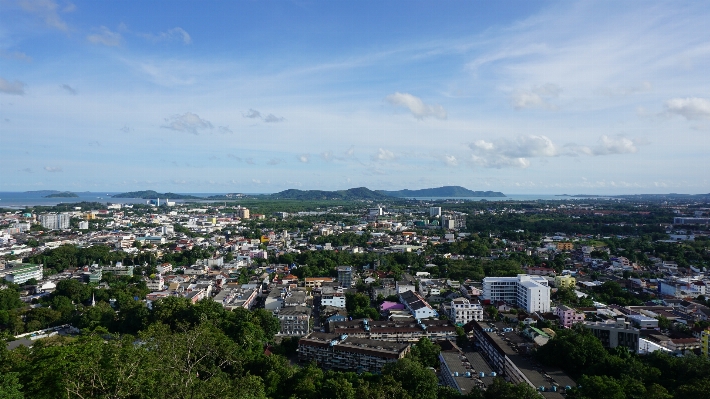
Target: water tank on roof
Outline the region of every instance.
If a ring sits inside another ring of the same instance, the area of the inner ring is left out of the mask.
[[[497,373],[495,372],[491,372],[490,375],[492,377],[496,377]]]
[[[552,386],[551,389],[551,391],[556,392],[557,392],[557,388],[556,386]]]
[[[567,385],[566,387],[565,385],[565,390],[570,390],[571,388],[571,386]]]
[[[479,372],[479,377],[481,378],[485,377],[485,372]]]
[[[454,372],[454,376],[457,377],[459,376],[459,372]]]
[[[466,372],[465,375],[467,377],[471,377],[471,372]]]

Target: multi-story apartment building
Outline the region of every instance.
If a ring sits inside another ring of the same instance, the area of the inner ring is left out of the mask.
[[[560,288],[569,288],[573,289],[576,285],[576,279],[570,275],[563,275],[559,276],[555,276],[555,287]]]
[[[31,279],[40,280],[43,278],[43,265],[31,264],[20,264],[14,266],[11,268],[3,270],[4,274],[5,272],[4,279],[11,283],[18,284],[22,284],[26,282]]]
[[[280,311],[274,314],[279,319],[281,328],[280,327],[279,335],[292,336],[302,336],[307,335],[310,331],[310,325],[309,321],[311,314],[311,309],[304,306],[296,306],[292,307],[287,307],[280,310]]]
[[[502,301],[513,304],[524,309],[529,313],[536,312],[550,312],[550,290],[547,280],[543,277],[520,274],[516,277],[486,277],[483,281],[483,293],[482,298],[491,302]]]
[[[129,276],[129,277],[133,276],[134,266],[123,266],[121,262],[116,262],[115,266],[106,266],[102,268],[102,272],[107,273],[111,273],[117,276]]]
[[[451,301],[450,318],[455,324],[462,325],[466,324],[472,320],[481,321],[483,320],[483,309],[481,305],[477,303],[471,303],[467,298],[457,298]]]
[[[584,313],[578,312],[574,309],[564,305],[561,305],[556,308],[555,313],[559,318],[560,325],[566,328],[569,328],[576,323],[580,323],[584,321],[585,317]]]
[[[166,288],[165,287],[163,275],[159,274],[153,279],[148,278],[144,281],[146,282],[146,286],[149,290],[154,291],[161,291]]]
[[[345,294],[337,292],[335,293],[327,294],[323,294],[321,298],[321,306],[331,306],[341,308],[345,308]]]
[[[338,281],[342,287],[350,288],[352,284],[352,271],[353,271],[351,266],[338,266],[337,270],[338,276]]]
[[[638,329],[631,327],[630,323],[625,321],[622,317],[617,319],[618,320],[605,322],[588,322],[584,323],[585,327],[591,330],[594,335],[599,339],[605,348],[614,348],[618,346],[624,346],[634,353],[638,353],[640,333]]]
[[[216,302],[221,304],[225,309],[232,310],[238,308],[251,309],[254,304],[259,291],[258,289],[258,285],[254,284],[245,285],[233,284],[228,284],[212,299]]]
[[[250,213],[249,209],[239,206],[236,209],[235,215],[240,218],[243,219],[249,219],[250,217]]]
[[[45,228],[53,230],[66,229],[70,228],[70,215],[66,213],[50,213],[48,214],[44,214],[39,216],[39,220],[41,225]]]
[[[327,332],[335,334],[346,334],[353,337],[398,342],[415,342],[424,337],[434,340],[456,339],[456,326],[451,321],[443,320],[428,319],[417,322],[413,320],[391,321],[371,321],[367,319],[359,319],[361,320],[343,321],[337,321],[329,322],[327,326]]]
[[[403,358],[410,350],[410,344],[357,338],[344,335],[315,332],[300,339],[298,344],[299,348],[298,353],[300,363],[306,363],[315,361],[320,368],[327,369],[332,369],[362,372],[379,373],[385,365]]]
[[[329,277],[307,277],[303,280],[305,280],[305,287],[310,288],[317,288],[321,287],[324,283],[331,283],[333,282],[333,278]]]

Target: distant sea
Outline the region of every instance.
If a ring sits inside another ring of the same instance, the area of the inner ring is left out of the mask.
[[[93,202],[106,203],[135,204],[145,204],[148,200],[144,199],[112,198],[111,195],[120,194],[117,192],[75,192],[79,197],[63,198],[44,198],[45,193],[21,192],[0,192],[0,208],[21,208],[25,206],[52,206],[62,203]],[[488,201],[519,201],[550,200],[581,201],[589,198],[577,198],[565,196],[529,194],[520,195],[516,194],[511,194],[504,197],[420,197],[413,198],[419,200],[458,200],[479,201],[483,200]],[[218,195],[221,193],[184,193],[197,196],[206,197],[214,195]],[[170,201],[181,202],[185,202],[185,200],[173,200]],[[208,202],[221,202],[225,200],[210,201]],[[194,202],[197,200],[186,200],[190,202]],[[244,193],[254,195],[255,193]],[[165,201],[165,197],[160,200]],[[228,200],[231,202],[235,200]]]

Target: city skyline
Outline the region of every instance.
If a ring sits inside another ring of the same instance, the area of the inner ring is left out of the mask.
[[[706,27],[710,6],[700,2],[399,2],[193,2],[170,3],[21,0],[0,3],[0,191],[55,190],[116,192],[149,189],[182,193],[275,192],[290,188],[332,190],[363,186],[383,190],[415,189],[453,185],[512,194],[560,194],[709,193],[710,79],[705,71],[710,59],[710,32]]]

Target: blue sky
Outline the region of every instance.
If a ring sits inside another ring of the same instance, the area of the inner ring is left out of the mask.
[[[274,192],[289,188],[330,190],[364,186],[374,189],[396,189],[459,185],[476,190],[542,194],[703,193],[710,192],[710,73],[710,2],[534,2],[526,1],[486,2],[206,1],[196,2],[0,0],[0,192],[44,189],[112,191],[147,189],[181,192]]]

